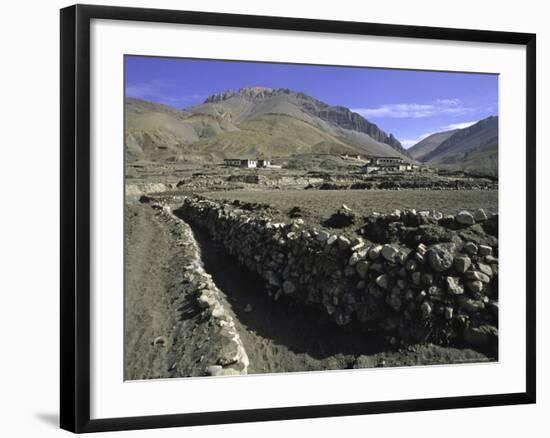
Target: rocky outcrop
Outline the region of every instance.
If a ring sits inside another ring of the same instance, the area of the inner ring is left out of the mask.
[[[306,305],[314,306],[331,316],[335,323],[342,326],[354,321],[368,325],[382,333],[393,343],[410,343],[427,341],[439,344],[462,343],[496,352],[498,307],[498,240],[489,232],[498,228],[490,224],[465,225],[454,217],[432,216],[427,212],[406,211],[369,218],[367,226],[380,228],[374,236],[373,229],[362,229],[363,236],[339,234],[320,228],[309,228],[299,217],[287,223],[275,223],[269,217],[205,199],[188,197],[177,211],[177,215],[196,226],[204,227],[213,239],[222,242],[229,253],[238,258],[241,263],[264,278],[269,295],[275,300],[287,296]],[[499,222],[495,215],[486,221]]]
[[[370,122],[357,113],[353,112],[347,108],[340,106],[327,106],[315,114],[315,115],[326,121],[333,123],[343,128],[364,133],[377,141],[387,144],[404,155],[409,156],[408,152],[404,149],[399,141],[392,134],[388,134],[382,130],[375,124]]]

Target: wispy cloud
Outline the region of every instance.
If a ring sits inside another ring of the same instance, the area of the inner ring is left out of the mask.
[[[151,80],[151,81],[126,85],[126,97],[139,98],[139,99],[148,100],[173,106],[183,106],[203,100],[206,96],[199,94],[187,94],[179,95],[170,93],[170,89],[174,84],[161,80]]]
[[[478,121],[470,121],[464,122],[451,124],[439,127],[412,139],[405,139],[400,141],[404,148],[408,149],[422,140],[434,134],[439,132],[443,132],[458,129],[463,129],[473,125]]]
[[[445,127],[442,127],[441,131],[445,131],[457,129],[463,129],[473,125],[478,122],[476,121],[469,121],[465,122],[446,125]]]
[[[386,104],[371,108],[355,108],[353,111],[367,118],[427,118],[441,115],[456,116],[460,116],[474,112],[476,109],[462,105],[459,99],[453,98],[451,99],[438,99],[429,103],[406,103]]]
[[[428,133],[420,135],[416,138],[412,139],[405,139],[400,141],[400,142],[405,149],[407,149],[433,134],[434,133]]]

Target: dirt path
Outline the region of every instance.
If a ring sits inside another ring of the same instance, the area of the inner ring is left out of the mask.
[[[158,221],[154,220],[154,213],[152,209],[129,205],[126,209],[126,255],[125,336],[125,378],[130,379],[165,376],[167,369],[167,349],[153,346],[153,341],[159,336],[167,336],[175,322],[175,315],[170,310],[170,303],[166,291],[172,286],[173,280],[167,267],[167,263],[176,256],[168,232]]]
[[[131,204],[126,206],[126,241],[125,254],[126,258],[125,323],[125,379],[130,380],[204,375],[205,367],[215,362],[215,351],[209,343],[219,340],[219,333],[202,314],[202,309],[197,306],[197,291],[204,277],[196,274],[201,262],[196,260],[196,243],[191,239],[182,239],[182,226],[178,221],[147,204]]]

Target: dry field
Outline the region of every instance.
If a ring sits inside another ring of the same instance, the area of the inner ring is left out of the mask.
[[[482,207],[488,212],[498,212],[498,191],[468,190],[446,191],[428,190],[321,190],[285,190],[281,191],[271,190],[242,190],[238,191],[208,192],[203,194],[213,199],[238,200],[245,202],[268,204],[274,209],[286,213],[297,205],[303,212],[305,217],[311,220],[318,221],[325,219],[339,209],[343,203],[360,215],[367,215],[373,212],[388,213],[398,209],[435,210],[447,214],[454,214],[463,209],[472,210]]]

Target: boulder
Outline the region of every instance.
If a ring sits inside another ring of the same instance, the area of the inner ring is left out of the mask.
[[[418,254],[424,255],[427,251],[428,250],[427,246],[422,243],[421,243],[417,246],[416,250]]]
[[[324,223],[325,226],[332,228],[345,228],[350,226],[354,224],[356,219],[354,213],[349,209],[340,209],[335,213],[328,218]]]
[[[477,222],[481,222],[487,220],[487,216],[483,208],[480,208],[476,210],[473,215],[475,221]]]
[[[469,212],[465,210],[463,210],[458,213],[455,217],[455,221],[460,224],[463,225],[473,225],[475,224],[475,220],[473,215]]]
[[[398,249],[391,245],[387,244],[383,246],[381,251],[382,257],[386,260],[390,262],[395,262],[395,259],[398,252]]]
[[[364,247],[365,245],[365,244],[364,240],[360,237],[355,237],[351,242],[351,248],[349,248],[353,251],[356,251]]]
[[[388,289],[389,285],[389,276],[386,274],[380,274],[376,279],[376,284],[383,289]]]
[[[214,292],[207,290],[203,290],[200,294],[197,299],[197,304],[202,308],[206,308],[213,307],[216,305],[217,301],[214,296]]]
[[[441,244],[433,245],[427,250],[426,255],[427,259],[431,267],[437,272],[442,272],[448,270],[453,264],[454,257],[455,245],[451,243],[447,244]]]
[[[483,256],[491,256],[492,254],[492,249],[490,246],[484,245],[480,245],[478,249],[480,255]]]
[[[482,273],[488,276],[488,277],[492,277],[493,275],[493,270],[490,265],[482,263],[478,263],[477,265],[477,269]]]
[[[327,241],[331,234],[324,230],[320,230],[322,231],[319,231],[316,237],[317,240],[321,242],[323,242]]]
[[[368,257],[372,260],[376,260],[379,256],[381,252],[382,248],[382,246],[380,245],[376,245],[372,247],[371,247],[368,252]]]
[[[458,301],[459,307],[463,310],[468,313],[475,313],[484,310],[485,306],[486,305],[482,302],[484,301],[477,300],[473,300],[473,299],[464,296],[460,297]]]
[[[433,219],[437,221],[443,219],[443,215],[442,213],[438,211],[434,211],[432,215]]]
[[[327,245],[331,245],[337,241],[338,240],[338,236],[336,235],[331,235],[327,240]]]
[[[483,289],[483,283],[480,281],[474,280],[476,281],[470,281],[466,282],[466,287],[472,292],[473,292],[477,293],[482,291]]]
[[[238,360],[240,352],[239,350],[239,346],[235,340],[231,339],[227,339],[227,340],[220,350],[219,355],[217,362],[220,365],[224,366],[229,365],[234,363]]]
[[[464,245],[464,251],[469,254],[472,255],[476,255],[478,251],[478,249],[477,245],[473,242],[466,242]]]
[[[457,278],[453,277],[446,277],[447,290],[450,294],[455,295],[460,295],[464,293],[464,289],[459,283]]]
[[[355,252],[351,255],[349,260],[348,263],[351,266],[355,266],[360,260],[364,260],[366,253],[365,251],[358,251],[360,252]]]
[[[487,275],[481,272],[477,271],[468,271],[464,273],[464,277],[469,280],[474,281],[480,281],[484,283],[489,283],[491,278]]]
[[[338,239],[338,247],[342,250],[346,250],[350,247],[351,243],[351,242],[347,237],[343,236],[339,236]]]
[[[467,256],[457,256],[454,261],[454,265],[457,272],[462,273],[466,272],[470,267],[471,265],[471,259]]]

